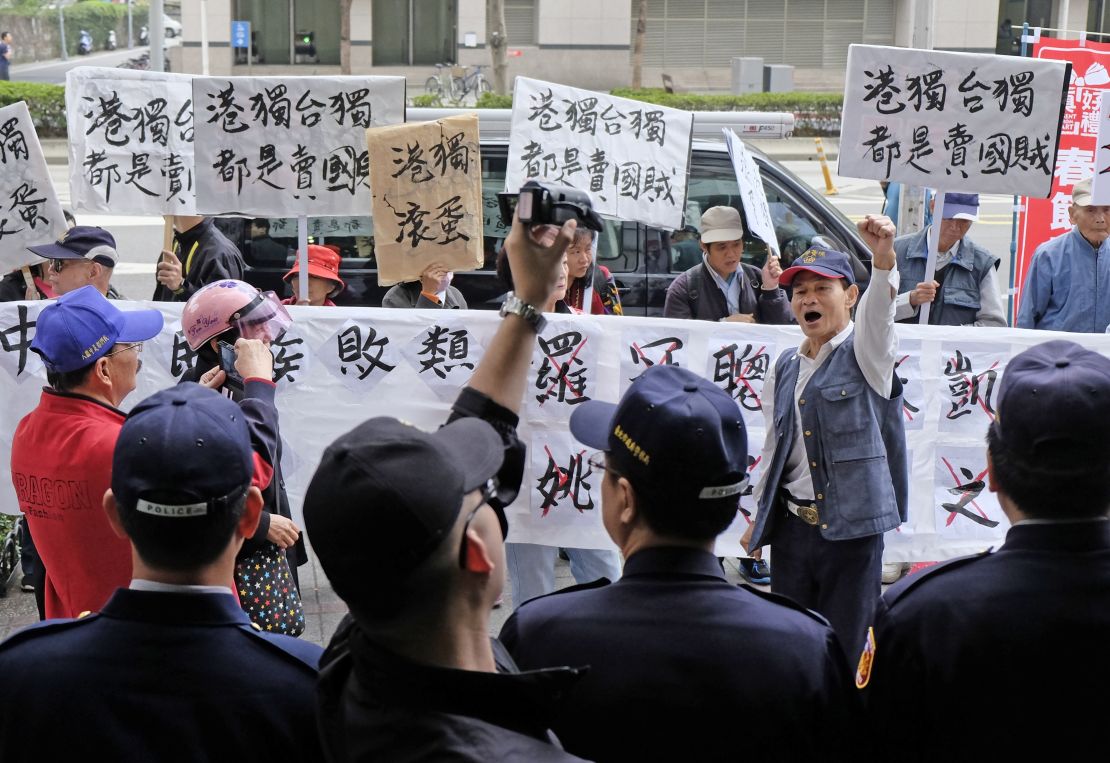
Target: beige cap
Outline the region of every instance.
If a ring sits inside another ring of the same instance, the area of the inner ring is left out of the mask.
[[[701,242],[707,244],[716,242],[740,240],[743,236],[743,227],[739,211],[732,207],[716,206],[708,209],[701,215]]]
[[[1092,178],[1087,178],[1075,184],[1073,188],[1072,197],[1072,203],[1078,206],[1089,206],[1092,202]]]

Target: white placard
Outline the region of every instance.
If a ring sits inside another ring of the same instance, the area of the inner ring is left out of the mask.
[[[529,178],[540,178],[589,192],[596,211],[609,216],[674,230],[682,226],[693,119],[693,113],[571,87],[517,76],[515,83],[506,183],[507,191],[516,191]]]
[[[405,79],[401,77],[195,77],[192,84],[195,108],[197,205],[199,214],[238,214],[262,216],[355,216],[368,214],[371,207],[366,129],[405,121]]]
[[[66,107],[68,124],[71,203],[74,211],[131,215],[152,214],[195,214],[194,135],[191,77],[187,75],[93,67],[78,67],[66,73]]]
[[[1062,62],[1029,58],[862,45],[850,45],[842,120],[838,172],[842,176],[901,181],[908,185],[969,192],[998,193],[1045,198],[1049,197],[1070,66]]]
[[[1092,205],[1110,205],[1110,146],[1110,98],[1099,98],[1097,135],[1095,155],[1094,172],[1092,183]]]
[[[21,101],[0,109],[0,276],[24,265],[40,261],[38,256],[27,250],[27,246],[51,242],[66,230],[66,223],[51,180],[38,138],[25,103]]]
[[[542,359],[531,368],[518,433],[529,446],[520,496],[508,510],[511,541],[611,549],[598,512],[600,476],[571,458],[586,447],[573,442],[567,421],[575,409],[574,388],[593,399],[616,402],[629,369],[624,362],[630,341],[682,338],[672,357],[694,372],[713,379],[721,346],[737,345],[736,359],[748,358],[734,377],[733,398],[748,384],[761,395],[760,353],[774,360],[782,350],[798,346],[802,335],[797,327],[736,324],[654,318],[567,315],[543,333],[549,352],[547,369],[541,373]],[[908,411],[906,437],[910,458],[909,522],[885,537],[889,560],[933,561],[978,551],[1003,541],[1006,526],[993,495],[979,485],[985,464],[985,434],[999,389],[987,370],[999,371],[1016,352],[1052,339],[1071,339],[1110,357],[1110,335],[1030,331],[1021,329],[898,325],[899,378],[915,376],[906,384]],[[501,321],[495,312],[289,306],[295,322],[291,336],[272,348],[281,377],[277,397],[286,461],[300,466],[284,476],[295,516],[324,447],[366,418],[388,414],[430,431],[445,422],[454,396],[423,383],[433,371],[420,372],[425,356],[412,363],[412,348],[422,347],[432,325],[466,326],[469,359],[476,359],[475,347],[487,345]],[[0,512],[18,511],[9,473],[10,439],[19,420],[37,404],[46,378],[43,367],[29,347],[41,303],[0,303],[0,422]],[[154,306],[166,316],[165,329],[147,344],[137,389],[123,403],[126,410],[151,393],[172,384],[191,362],[177,335],[182,303],[118,303],[123,310]],[[765,425],[749,391],[738,404],[748,425],[749,471],[758,479]],[[748,522],[739,516],[717,545],[718,556],[741,556],[738,540]],[[570,480],[559,485],[542,479],[550,464],[544,446],[550,449],[558,470]],[[657,363],[673,341],[644,352]],[[559,370],[566,368],[564,396],[559,402]],[[958,412],[970,411],[951,420],[954,383]],[[543,517],[544,491],[554,500]],[[745,495],[741,505],[750,511],[755,499]],[[569,360],[578,347],[583,364]],[[535,395],[552,392],[540,406]],[[570,331],[580,335],[558,339]]]
[[[780,252],[774,224],[764,190],[760,171],[741,139],[730,128],[722,128],[741,194],[747,224],[752,233],[765,243],[775,256],[779,256]]]

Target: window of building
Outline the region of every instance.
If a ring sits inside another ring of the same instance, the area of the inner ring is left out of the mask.
[[[504,5],[506,32],[510,45],[537,45],[536,0],[505,0]]]

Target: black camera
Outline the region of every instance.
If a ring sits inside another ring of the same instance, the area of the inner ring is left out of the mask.
[[[518,212],[521,222],[529,226],[549,224],[559,226],[572,219],[589,229],[600,232],[604,227],[601,218],[593,209],[589,193],[567,186],[557,185],[536,180],[529,180],[521,188],[519,193],[501,192],[498,196],[503,225],[508,228],[512,225],[514,210]]]

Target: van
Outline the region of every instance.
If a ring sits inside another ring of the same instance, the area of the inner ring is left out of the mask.
[[[626,315],[661,316],[668,286],[698,256],[688,241],[684,247],[671,238],[677,231],[663,230],[635,222],[608,220],[599,239],[597,261],[613,274]],[[748,146],[760,171],[774,224],[784,268],[813,244],[853,254],[859,283],[867,283],[870,254],[851,221],[777,161]],[[742,138],[786,138],[793,130],[793,114],[742,112],[696,112],[687,194],[685,228],[697,230],[702,211],[714,205],[731,205],[743,211],[734,170],[720,129],[731,128]],[[497,309],[509,287],[495,273],[496,255],[507,232],[500,218],[496,194],[503,190],[509,142],[510,109],[479,110],[484,210],[484,265],[479,270],[455,273],[453,283],[463,294],[470,308]],[[337,304],[379,306],[388,287],[379,287],[373,251],[373,225],[371,217],[309,219],[310,242],[337,247],[342,257],[340,274],[348,287],[336,300]],[[297,243],[295,218],[266,219],[272,241],[265,241],[265,251],[251,237],[250,219],[223,219],[218,224],[241,249],[247,266],[245,279],[262,289],[288,296],[293,289],[280,278],[292,266]],[[743,260],[761,267],[769,251],[764,243],[746,233]],[[476,110],[408,108],[407,119],[414,122],[432,120]]]

